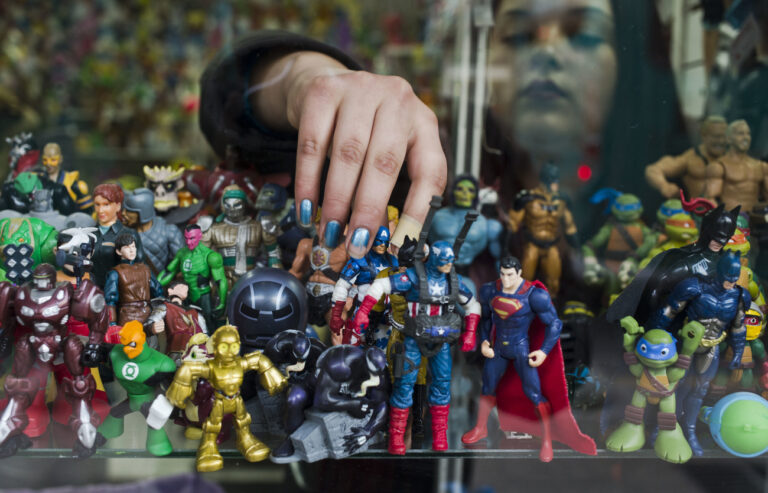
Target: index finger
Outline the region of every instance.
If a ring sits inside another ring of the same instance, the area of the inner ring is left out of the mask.
[[[432,195],[442,195],[447,182],[447,161],[439,137],[438,121],[434,113],[422,103],[422,109],[414,120],[413,132],[409,144],[406,156],[408,173],[411,183],[398,226],[392,236],[391,243],[397,247],[401,247],[405,236],[410,236],[414,239],[418,238],[419,232],[429,210],[429,205]]]

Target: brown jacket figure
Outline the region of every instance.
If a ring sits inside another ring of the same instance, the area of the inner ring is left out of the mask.
[[[152,273],[147,265],[141,262],[136,262],[137,249],[134,237],[128,233],[118,235],[115,246],[116,253],[121,258],[121,262],[107,273],[105,288],[105,299],[109,309],[111,321],[123,326],[127,321],[136,320],[144,324],[151,312],[150,302],[152,298],[162,296],[162,287]]]
[[[178,365],[192,336],[201,333],[207,334],[207,327],[204,319],[197,308],[186,304],[189,292],[189,286],[182,282],[174,281],[167,287],[168,298],[159,303],[154,303],[152,313],[147,321],[147,325],[152,324],[151,330],[156,336],[164,333],[165,337],[160,339],[160,350],[175,360]]]
[[[701,136],[702,142],[698,147],[692,148],[677,156],[664,156],[658,161],[646,167],[645,174],[647,182],[656,189],[666,198],[676,198],[679,194],[679,186],[668,180],[675,179],[680,179],[687,197],[698,197],[704,195],[707,178],[707,166],[722,157],[727,149],[727,140],[726,136],[727,124],[724,118],[717,116],[709,116],[701,125]]]
[[[726,208],[732,209],[739,205],[743,211],[751,211],[754,205],[759,202],[761,191],[768,195],[768,163],[752,158],[748,154],[751,143],[751,135],[749,125],[743,120],[738,120],[731,123],[728,127],[728,134],[729,150],[722,158],[709,164],[707,168],[707,187],[705,196],[725,204]]]
[[[559,290],[562,267],[559,245],[563,233],[572,248],[578,248],[577,229],[572,216],[564,199],[559,194],[559,170],[553,165],[547,163],[542,170],[540,176],[541,184],[534,189],[521,191],[516,198],[514,208],[508,212],[511,231],[516,232],[522,227],[525,240],[522,257],[522,274],[525,279],[533,281],[539,267],[543,276],[543,280],[552,296],[556,296]]]

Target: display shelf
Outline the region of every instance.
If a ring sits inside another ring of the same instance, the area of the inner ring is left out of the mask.
[[[352,459],[431,459],[452,458],[475,459],[538,459],[538,439],[507,439],[492,435],[491,439],[493,446],[484,447],[482,443],[469,447],[461,445],[459,434],[451,433],[449,437],[449,450],[442,452],[431,451],[431,441],[428,437],[415,444],[404,456],[394,456],[387,452],[385,442],[368,451],[351,456]],[[94,454],[93,459],[131,459],[140,458],[165,459],[195,458],[197,441],[185,439],[182,428],[172,423],[166,425],[166,430],[175,450],[168,456],[156,457],[144,450],[145,431],[139,414],[127,416],[124,436],[110,440]],[[73,459],[71,448],[63,446],[71,436],[66,427],[54,425],[52,434],[48,432],[42,437],[35,440],[32,447],[18,452],[17,457],[48,459]],[[651,448],[629,453],[618,453],[599,448],[596,457],[579,453],[555,443],[555,462],[559,459],[611,460],[624,459],[644,459],[659,460]],[[231,439],[221,445],[220,452],[225,459],[243,460]],[[705,451],[704,456],[692,460],[721,459],[739,459],[717,448],[710,448]],[[272,435],[256,434],[269,446],[276,447],[281,442],[281,437]]]

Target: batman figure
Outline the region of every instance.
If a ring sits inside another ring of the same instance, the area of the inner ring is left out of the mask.
[[[662,304],[674,286],[684,279],[691,276],[708,277],[713,276],[724,247],[735,231],[737,218],[740,210],[738,206],[728,213],[722,204],[705,214],[702,220],[699,239],[695,243],[680,248],[670,249],[655,256],[611,305],[606,313],[608,321],[615,322],[628,315],[632,315],[643,325]]]

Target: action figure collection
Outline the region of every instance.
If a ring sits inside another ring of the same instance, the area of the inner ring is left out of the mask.
[[[750,248],[750,220],[767,208],[768,165],[749,156],[750,137],[747,123],[711,117],[702,125],[702,146],[647,166],[647,181],[667,199],[657,213],[658,224],[650,227],[642,220],[643,204],[632,193],[603,188],[591,202],[607,204],[609,218],[591,239],[580,245],[577,222],[560,187],[557,163],[543,165],[538,186],[518,191],[513,209],[494,216],[478,211],[478,180],[465,174],[454,179],[448,208],[435,196],[418,239],[408,237],[399,249],[390,243],[398,213],[383,219],[366,255],[348,255],[342,224],[329,222],[321,239],[304,203],[295,208],[285,189],[240,169],[227,170],[227,179],[170,166],[144,166],[144,185],[131,191],[111,182],[90,189],[77,171],[67,171],[59,144],[13,146],[10,160],[26,166],[14,166],[0,193],[0,368],[5,400],[0,401],[0,457],[11,456],[45,434],[51,421],[71,427],[74,454],[84,459],[124,432],[123,417],[137,411],[146,419],[146,451],[157,456],[171,454],[170,421],[185,427],[184,437],[198,441],[197,470],[214,471],[224,467],[219,449],[229,438],[247,461],[312,461],[386,448],[390,454],[404,455],[427,435],[434,451],[491,446],[501,433],[529,434],[544,463],[557,456],[556,441],[582,454],[597,455],[596,441],[581,430],[573,413],[603,405],[597,439],[611,452],[633,452],[649,444],[660,459],[680,464],[716,445],[735,455],[750,457],[767,450],[765,429],[741,424],[768,410],[768,366],[763,339],[766,305],[758,275],[751,267],[757,248]],[[459,358],[476,369],[474,426],[449,433],[453,366]],[[592,369],[605,357],[590,348],[597,322],[613,328],[605,331],[625,362],[597,375]],[[588,300],[573,300],[561,277],[567,268],[578,273],[577,282],[597,295]],[[487,282],[472,269],[483,261],[495,267],[496,281]],[[51,372],[59,392],[54,401],[45,390]],[[497,409],[500,431],[488,427],[493,409]],[[33,142],[27,133],[7,142]],[[460,432],[462,444],[449,440]]]

